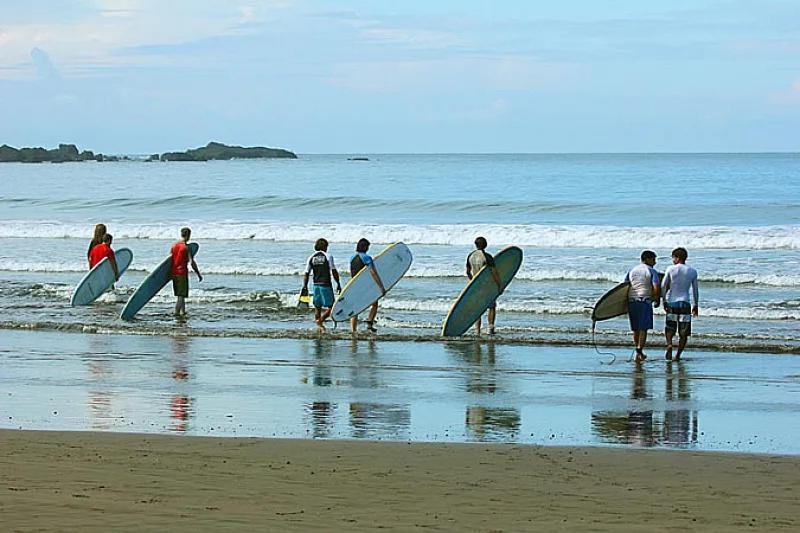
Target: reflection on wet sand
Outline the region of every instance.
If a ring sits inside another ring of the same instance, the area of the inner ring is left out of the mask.
[[[339,410],[337,403],[323,398],[305,404],[310,424],[309,433],[316,438],[325,438],[341,436],[379,439],[388,438],[399,439],[408,438],[411,420],[409,405],[377,403],[379,402],[346,402],[347,425],[337,430],[337,417]],[[383,388],[376,342],[371,338],[361,342],[357,339],[351,340],[349,347],[350,358],[347,365],[333,365],[331,360],[335,353],[335,344],[327,339],[318,338],[312,342],[310,380],[307,375],[300,380],[320,388],[340,387],[350,389],[373,390]],[[334,376],[337,368],[343,366],[348,369],[349,375]],[[313,394],[326,394],[323,390]]]
[[[111,376],[111,370],[107,360],[98,357],[98,355],[105,355],[108,350],[107,340],[100,337],[93,337],[90,343],[90,354],[84,354],[83,358],[87,365],[91,386],[88,393],[87,404],[89,408],[90,424],[91,429],[106,430],[113,426],[112,402],[114,394],[104,385]]]
[[[455,356],[458,360],[467,363],[463,372],[466,381],[465,388],[467,392],[478,395],[492,395],[502,390],[498,383],[498,373],[496,369],[496,345],[492,342],[485,343],[479,342],[456,342],[445,343],[446,350]],[[467,435],[470,439],[482,441],[499,440],[513,440],[517,438],[521,422],[521,416],[519,410],[514,407],[488,407],[480,405],[467,405],[466,409],[465,422]]]
[[[172,378],[175,382],[178,389],[183,389],[182,383],[187,382],[190,378],[188,366],[188,354],[190,341],[190,337],[183,335],[171,337],[172,357]],[[172,423],[170,430],[174,432],[183,432],[187,431],[190,419],[193,414],[192,405],[192,398],[185,393],[179,392],[172,396],[169,410]]]
[[[605,442],[627,444],[646,447],[665,445],[672,447],[686,447],[697,443],[698,433],[698,416],[697,411],[689,409],[682,404],[689,404],[691,394],[690,383],[684,362],[668,362],[664,376],[664,391],[665,409],[662,413],[655,412],[652,406],[655,398],[647,389],[657,378],[648,379],[643,365],[637,365],[633,375],[631,394],[632,407],[625,412],[611,411],[597,411],[592,413],[592,432]]]

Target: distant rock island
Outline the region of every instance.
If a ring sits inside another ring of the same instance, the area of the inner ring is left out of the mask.
[[[149,160],[154,160],[157,158],[162,161],[198,161],[219,160],[265,158],[287,158],[296,159],[297,155],[290,151],[282,149],[262,147],[251,147],[231,146],[215,142],[210,142],[204,147],[194,149],[190,149],[184,152],[168,152],[160,155],[156,154],[151,155]]]
[[[79,152],[75,144],[59,144],[58,148],[49,150],[39,147],[28,147],[19,149],[3,144],[0,148],[0,162],[23,162],[30,163],[51,162],[56,163],[82,161],[95,161],[120,160],[116,157],[109,157],[102,154],[95,154],[91,151],[87,151]]]
[[[230,146],[216,142],[210,142],[204,147],[188,150],[184,152],[168,152],[161,154],[154,154],[148,157],[146,161],[200,161],[263,158],[287,158],[296,159],[297,155],[291,151],[275,148]],[[87,161],[129,161],[142,159],[126,156],[110,156],[86,150],[81,152],[74,144],[59,144],[58,148],[49,150],[39,147],[27,147],[18,149],[5,144],[0,147],[0,163],[7,162],[39,163],[46,162],[57,163]]]

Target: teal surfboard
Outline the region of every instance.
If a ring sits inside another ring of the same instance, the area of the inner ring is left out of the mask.
[[[130,320],[171,280],[171,255],[169,255],[146,277],[130,298],[123,309],[120,316],[124,320]],[[189,248],[193,258],[198,252],[200,246],[196,243],[189,243]]]
[[[104,258],[82,278],[73,293],[71,299],[71,305],[76,306],[89,305],[110,288],[116,281],[114,274],[112,265],[108,258]],[[132,262],[133,255],[130,249],[126,248],[121,248],[114,252],[120,278]]]
[[[498,297],[501,291],[491,274],[491,268],[483,267],[464,288],[452,306],[444,322],[442,332],[442,336],[458,336],[463,335]],[[494,259],[503,291],[510,284],[522,264],[523,254],[522,250],[514,245],[499,251]]]

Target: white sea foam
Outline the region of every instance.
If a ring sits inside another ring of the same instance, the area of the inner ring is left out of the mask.
[[[196,222],[191,223],[196,238],[200,240],[259,240],[281,242],[305,242],[317,235],[324,235],[332,242],[352,243],[364,236],[377,243],[403,241],[410,244],[449,245],[470,246],[476,234],[482,234],[495,245],[513,244],[521,246],[555,248],[609,248],[613,249],[650,248],[670,249],[678,243],[693,249],[734,249],[747,250],[800,249],[800,226],[790,225],[755,227],[711,226],[643,227],[576,225],[535,225],[448,224],[426,225],[392,224],[375,225],[355,224],[305,224],[274,222]],[[0,226],[0,238],[71,238],[86,239],[91,230],[88,224],[20,221],[1,221]],[[109,221],[109,225],[117,239],[175,239],[177,228],[184,223],[143,224],[117,223]]]

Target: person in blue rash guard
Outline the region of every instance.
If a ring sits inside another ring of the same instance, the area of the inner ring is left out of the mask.
[[[369,249],[370,243],[366,238],[361,238],[356,245],[356,253],[351,257],[350,264],[350,271],[351,277],[355,277],[363,268],[369,268],[372,276],[382,293],[386,293],[384,286],[374,267],[373,258],[367,253]],[[371,306],[367,320],[365,322],[368,331],[375,333],[377,330],[374,325],[378,309],[378,303],[377,301]],[[358,319],[357,315],[351,318],[351,330],[353,334],[357,333]]]

